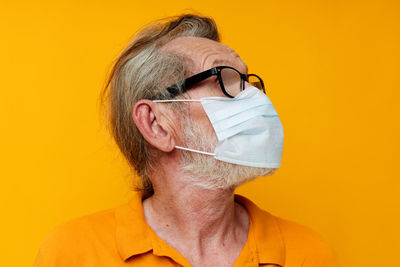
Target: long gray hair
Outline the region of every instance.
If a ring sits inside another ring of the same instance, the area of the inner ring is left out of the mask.
[[[133,38],[127,46],[115,60],[110,74],[100,95],[101,113],[105,116],[107,128],[113,137],[119,149],[127,161],[132,171],[137,173],[140,178],[140,183],[135,185],[135,189],[151,194],[155,193],[149,177],[149,170],[154,167],[155,157],[149,150],[150,146],[143,137],[137,128],[132,118],[133,107],[140,99],[171,98],[165,88],[182,80],[188,75],[187,61],[181,56],[159,51],[161,47],[168,42],[179,37],[190,36],[207,38],[216,41],[220,40],[216,24],[212,18],[189,14],[159,20],[141,29]]]

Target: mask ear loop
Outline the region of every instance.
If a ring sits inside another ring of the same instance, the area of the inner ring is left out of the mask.
[[[201,100],[187,99],[172,99],[170,100],[153,100],[153,102],[160,102],[158,103],[167,102],[201,102]],[[202,154],[211,156],[215,156],[217,154],[208,152],[192,149],[179,146],[175,146],[175,148],[187,151],[194,152]]]
[[[214,153],[206,152],[193,149],[182,147],[179,146],[175,146],[175,148],[188,151],[193,152],[199,153],[202,154],[211,156],[215,156],[216,154]]]
[[[169,100],[153,100],[153,102],[201,102],[201,100],[187,99],[173,99]]]

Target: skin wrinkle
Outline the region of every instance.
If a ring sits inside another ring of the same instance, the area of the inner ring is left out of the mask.
[[[185,50],[176,50],[175,47],[178,40],[179,43],[179,40],[184,39],[189,37],[179,37],[168,42],[159,48],[160,53],[169,53],[182,57],[186,62],[186,68],[187,76],[189,76],[195,73],[200,69],[201,69],[201,65],[197,62],[193,60],[192,59],[194,55],[194,54],[193,50],[189,49]]]
[[[219,56],[217,52],[215,51],[210,51],[206,56],[206,57],[202,63],[202,69],[205,70],[220,65],[227,65],[235,68],[240,71],[240,72],[245,73],[246,68],[245,64],[241,64],[241,58],[233,51],[229,52],[233,55],[234,58],[238,59],[236,63],[234,63],[230,61],[225,59],[221,60],[218,56]]]
[[[194,38],[201,39],[205,39],[207,38],[189,37],[179,37],[163,45],[160,49],[160,51],[173,53],[187,58],[188,59],[192,59],[199,53],[203,54],[203,57],[199,64],[195,61],[191,60],[194,64],[189,65],[191,73],[197,73],[202,70],[206,70],[219,65],[226,65],[231,66],[238,69],[241,73],[247,73],[248,68],[246,64],[242,61],[239,55],[232,49],[224,44],[218,43],[221,46],[215,47],[212,50],[205,46],[201,46],[201,43],[191,42]],[[177,44],[184,45],[190,41],[191,49],[182,50],[178,50],[174,49]],[[235,63],[225,58],[221,59],[220,54],[222,53],[226,53],[226,55],[236,59]]]
[[[228,66],[232,66],[235,65],[231,62],[225,59],[221,59],[217,58],[211,63],[211,66],[218,66],[223,65]],[[241,72],[241,73],[246,74],[248,73],[248,67],[245,63],[243,69],[239,68],[235,68]],[[238,58],[240,59],[239,55]]]
[[[175,236],[184,240],[197,240],[199,245],[203,246],[203,241],[207,242],[215,237],[215,233],[219,231],[218,226],[212,228],[204,227],[204,229],[199,228],[197,225],[185,223],[187,222],[186,217],[199,217],[200,213],[202,218],[207,218],[207,224],[213,225],[218,222],[220,222],[220,218],[229,218],[233,211],[234,210],[225,208],[234,201],[230,198],[226,198],[225,194],[221,194],[212,201],[206,202],[201,194],[191,199],[190,208],[180,207],[182,209],[186,210],[185,215],[180,217],[181,211],[177,212],[175,207],[180,206],[180,202],[173,196],[168,203],[158,207],[168,214],[175,214],[179,216],[173,216],[166,218],[160,218],[161,220],[151,217],[152,218],[158,221],[158,225],[165,225],[165,222],[170,225],[182,225],[178,230],[180,234]],[[222,227],[223,230],[219,240],[225,240],[227,236],[228,228]],[[225,204],[221,205],[217,210],[212,203],[221,203],[222,200]],[[155,207],[150,207],[151,211],[145,214],[157,214],[159,211],[152,209]],[[158,196],[153,196],[155,201],[158,200]],[[228,224],[232,224],[232,222],[228,220]],[[161,198],[159,201],[163,201]]]

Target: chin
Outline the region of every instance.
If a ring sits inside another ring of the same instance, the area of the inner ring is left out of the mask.
[[[254,167],[240,166],[242,172],[244,172],[240,174],[247,174],[245,175],[236,177],[236,179],[235,180],[232,176],[232,179],[227,179],[227,180],[224,187],[227,188],[235,189],[240,186],[244,184],[252,181],[260,177],[269,176],[273,174],[277,169],[278,168],[258,168]]]
[[[246,183],[254,180],[259,177],[272,175],[278,168],[263,168],[244,166],[220,161],[210,157],[202,155],[196,155],[196,160],[188,164],[187,162],[181,166],[181,170],[184,172],[194,185],[198,186],[204,189],[215,190],[221,190],[234,189]]]

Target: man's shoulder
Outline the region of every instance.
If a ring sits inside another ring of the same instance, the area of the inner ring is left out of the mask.
[[[279,238],[275,239],[274,241],[282,243],[285,251],[285,266],[299,266],[299,262],[303,264],[302,266],[324,266],[335,267],[339,266],[335,253],[331,245],[317,232],[308,227],[298,223],[275,215],[259,207],[248,199],[244,198],[245,199],[239,198],[250,208],[251,216],[255,216],[258,218],[254,218],[257,222],[258,228],[265,228],[257,233],[268,233],[264,236],[268,237],[268,234],[279,235]],[[267,230],[267,228],[276,228],[276,231]]]
[[[317,232],[308,227],[293,221],[289,220],[279,217],[273,215],[273,216],[277,223],[281,232],[286,246],[290,248],[295,246],[298,250],[298,245],[301,244],[305,246],[303,247],[311,250],[324,249],[330,247],[324,238]]]
[[[286,266],[295,266],[300,262],[302,262],[303,266],[316,266],[337,267],[339,265],[336,253],[333,248],[319,233],[312,229],[296,222],[273,215],[271,215],[274,219],[279,227],[285,248],[286,260]]]
[[[321,266],[339,266],[337,257],[335,252],[330,244],[317,232],[308,227],[292,221],[275,216],[274,217],[277,223],[281,232],[286,251],[288,255],[287,260],[290,261],[296,262],[300,260],[304,262],[304,266],[314,265]]]
[[[70,219],[54,227],[41,242],[38,253],[36,257],[35,266],[64,266],[65,263],[74,264],[71,260],[82,260],[99,244],[103,244],[106,242],[111,242],[114,240],[115,230],[115,208],[111,208],[102,210],[81,216]]]
[[[56,226],[48,235],[45,240],[48,242],[55,238],[61,238],[67,241],[68,239],[85,238],[88,236],[100,231],[104,232],[115,227],[115,208],[111,208],[98,211],[81,216],[70,219]]]
[[[262,208],[256,204],[251,200],[245,197],[241,196],[237,196],[238,200],[245,205],[251,217],[254,217],[259,225],[263,227],[270,227],[274,225],[278,226],[281,235],[284,239],[286,245],[291,246],[292,244],[296,244],[300,242],[306,242],[312,245],[317,245],[324,243],[323,238],[315,231],[310,228],[296,222],[277,216]]]

